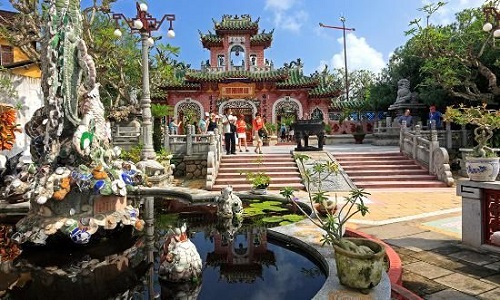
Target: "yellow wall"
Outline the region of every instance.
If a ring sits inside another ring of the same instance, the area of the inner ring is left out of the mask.
[[[34,63],[28,65],[12,69],[11,68],[12,73],[13,73],[17,75],[31,77],[36,78],[40,78],[41,76],[41,71],[39,67],[35,64]],[[14,50],[14,62],[16,62],[25,61],[29,59],[26,54],[19,49],[20,48],[15,47]],[[8,41],[5,39],[0,37],[0,45],[9,45]]]

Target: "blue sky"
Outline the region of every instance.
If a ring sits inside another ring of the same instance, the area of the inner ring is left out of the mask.
[[[177,36],[168,42],[175,46],[181,47],[181,53],[178,59],[191,64],[192,68],[200,69],[200,63],[209,59],[209,52],[201,46],[198,30],[204,33],[214,29],[212,19],[221,20],[223,14],[239,15],[250,14],[254,20],[260,16],[259,29],[274,30],[274,39],[271,47],[266,50],[266,57],[274,62],[275,67],[279,67],[288,62],[301,58],[304,64],[304,74],[310,74],[326,63],[331,67],[343,68],[344,62],[342,30],[320,28],[319,22],[334,26],[343,26],[339,19],[343,15],[346,19],[346,27],[357,29],[353,32],[346,32],[348,69],[366,69],[377,72],[384,67],[395,48],[404,44],[408,38],[404,33],[410,21],[416,18],[426,18],[418,9],[432,1],[426,0],[337,0],[333,1],[317,0],[161,0],[150,0],[146,2],[153,17],[160,18],[168,12],[177,15],[173,26]],[[448,4],[431,21],[436,24],[445,24],[454,19],[454,14],[464,8],[479,7],[485,0],[448,0]],[[122,12],[128,17],[135,17],[135,0],[119,0],[113,6],[113,12]],[[154,35],[165,35],[169,24],[163,24],[161,30]],[[10,9],[7,0],[0,0],[2,9]]]

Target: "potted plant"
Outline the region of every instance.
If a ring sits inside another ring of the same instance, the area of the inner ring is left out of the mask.
[[[447,107],[445,114],[443,116],[444,121],[450,121],[462,125],[470,124],[476,126],[474,129],[474,138],[477,144],[469,155],[465,158],[467,174],[472,181],[495,181],[499,171],[499,159],[496,154],[490,146],[490,140],[493,136],[493,131],[500,128],[500,112],[492,109],[488,109],[486,103],[480,106],[470,107],[466,107],[462,104],[457,107],[451,106]]]
[[[366,134],[362,125],[360,124],[353,124],[355,127],[352,134],[355,140],[355,144],[362,144]]]
[[[338,172],[338,165],[333,162],[317,162],[310,169],[305,168],[304,162],[311,158],[306,155],[299,154],[294,156],[304,171],[304,179],[308,192],[308,202],[316,214],[309,215],[300,205],[296,205],[299,210],[315,225],[324,230],[322,243],[332,246],[334,250],[338,276],[342,285],[358,289],[362,292],[366,292],[380,282],[382,274],[386,270],[385,255],[385,246],[373,240],[361,238],[344,237],[345,230],[347,222],[354,216],[359,213],[363,216],[369,211],[364,202],[365,196],[371,195],[362,189],[353,188],[345,199],[343,204],[337,202],[337,197],[330,200],[322,189],[322,181],[329,176]],[[279,193],[289,201],[299,201],[294,196],[293,188],[284,188]],[[316,208],[318,203],[325,207],[325,215],[320,217]],[[328,200],[334,201],[336,209],[327,209],[333,205]]]
[[[269,187],[271,180],[270,176],[268,175],[264,172],[248,172],[247,171],[246,176],[247,181],[251,184],[252,188],[251,192],[255,194],[264,195],[262,194],[267,194],[267,188]]]
[[[273,123],[265,123],[264,126],[267,133],[267,136],[263,137],[263,146],[269,146],[270,144],[271,136],[276,134],[277,128],[277,124]]]

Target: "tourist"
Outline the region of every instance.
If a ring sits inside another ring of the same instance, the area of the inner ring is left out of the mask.
[[[280,136],[281,142],[285,142],[286,141],[286,137],[287,127],[285,123],[281,123],[280,130]]]
[[[413,124],[413,119],[410,113],[410,110],[408,109],[406,109],[403,115],[399,117],[399,121],[398,121],[401,127],[403,125],[403,121],[406,121],[406,127],[411,127]]]
[[[217,119],[215,114],[213,112],[210,116],[210,119],[208,120],[207,131],[208,134],[214,134],[214,132],[217,127]]]
[[[254,149],[255,153],[262,154],[262,139],[265,135],[266,137],[267,132],[265,128],[264,120],[261,117],[260,113],[256,113],[255,118],[252,122],[252,127],[254,135],[254,139],[256,140],[256,148]]]
[[[436,129],[440,129],[442,126],[442,114],[441,112],[436,110],[436,106],[435,105],[431,105],[429,108],[429,119],[428,123],[429,127],[432,127],[432,123],[435,122],[435,127]]]
[[[201,118],[198,124],[198,132],[201,134],[206,134],[207,132],[207,127],[209,122],[210,116],[210,115],[207,111],[205,114],[205,118]]]
[[[239,151],[242,152],[242,142],[244,145],[246,153],[247,152],[249,152],[247,145],[246,133],[246,129],[247,125],[244,119],[244,115],[241,114],[236,122],[236,130],[238,139],[238,143]]]
[[[236,153],[236,144],[235,146],[236,141],[235,137],[236,133],[236,126],[234,122],[236,118],[232,116],[232,112],[230,108],[226,108],[224,114],[222,118],[222,128],[224,135],[224,140],[226,152],[227,155],[233,154],[234,156]]]
[[[173,118],[169,124],[169,130],[172,135],[177,135],[178,133],[178,128],[181,126],[182,122],[182,121],[177,122],[177,119],[175,118]]]

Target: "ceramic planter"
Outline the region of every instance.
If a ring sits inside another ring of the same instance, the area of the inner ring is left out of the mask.
[[[479,181],[483,182],[490,181],[495,181],[497,176],[499,172],[499,157],[467,157],[465,161],[466,169],[467,174],[470,180],[475,181]]]
[[[385,252],[385,247],[381,244],[368,239],[358,238],[344,238],[359,246],[363,245],[371,249],[376,253],[372,254],[358,254],[344,249],[334,245],[336,266],[337,266],[337,274],[341,283],[342,284],[349,287],[362,290],[370,289],[378,285],[381,279],[382,273],[386,271]]]

